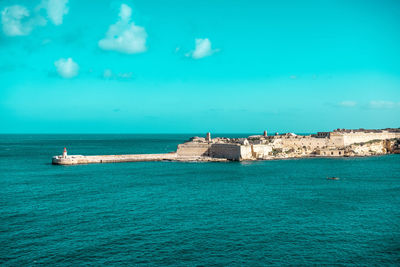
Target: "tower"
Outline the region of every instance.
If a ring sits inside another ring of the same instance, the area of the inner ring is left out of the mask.
[[[265,130],[263,134],[264,137],[267,137],[267,131]]]
[[[67,151],[66,147],[64,147],[63,156],[62,154],[63,158],[65,158],[67,157]]]
[[[205,141],[206,140],[207,142],[211,142],[211,135],[209,131],[206,135]]]

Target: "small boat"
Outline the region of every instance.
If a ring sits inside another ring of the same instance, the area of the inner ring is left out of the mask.
[[[341,178],[337,177],[327,177],[327,180],[338,180]]]

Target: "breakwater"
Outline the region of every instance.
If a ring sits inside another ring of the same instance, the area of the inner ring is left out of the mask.
[[[186,162],[195,161],[227,161],[226,159],[206,157],[204,156],[181,156],[174,152],[170,153],[158,154],[138,154],[116,155],[96,155],[92,156],[76,155],[66,155],[54,156],[52,159],[52,164],[57,165],[73,165],[84,164],[107,163],[130,162],[160,161],[188,161]]]

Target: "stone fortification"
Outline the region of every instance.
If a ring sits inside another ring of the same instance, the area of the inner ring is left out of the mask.
[[[211,145],[212,144],[210,144],[206,142],[202,143],[200,142],[196,142],[190,141],[192,142],[187,142],[183,144],[178,145],[177,152],[178,155],[183,156],[208,156]]]
[[[364,156],[386,154],[395,152],[395,140],[400,139],[400,129],[365,130],[363,129],[354,130],[338,129],[331,132],[321,132],[311,135],[297,135],[292,133],[280,134],[276,134],[273,136],[267,136],[266,131],[261,135],[253,135],[246,138],[217,138],[211,139],[210,134],[207,134],[207,138],[195,137],[185,143],[178,146],[177,154],[182,156],[191,155],[212,157],[213,158],[224,158],[230,160],[260,160],[303,157],[331,157]]]
[[[241,145],[239,144],[234,144],[224,143],[218,144],[212,144],[210,148],[209,154],[211,157],[220,158],[225,158],[229,160],[233,160],[236,161],[241,160]]]
[[[211,134],[207,133],[206,138],[200,137],[193,137],[185,143],[178,145],[177,151],[164,154],[120,155],[86,156],[75,155],[69,156],[65,148],[63,155],[53,157],[53,164],[68,165],[95,163],[120,162],[145,161],[227,161],[260,160],[311,157],[340,157],[363,156],[380,155],[392,153],[400,153],[400,129],[365,130],[363,129],[354,130],[338,129],[331,132],[321,132],[311,135],[297,135],[292,133],[280,134],[277,133],[272,136],[268,136],[266,131],[261,135],[253,135],[246,138],[227,138],[223,137],[211,138]]]

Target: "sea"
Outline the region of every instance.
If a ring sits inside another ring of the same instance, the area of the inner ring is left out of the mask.
[[[100,266],[255,266],[278,265],[400,265],[400,155],[391,155],[360,158],[319,158],[242,162],[141,162],[62,166],[51,165],[51,157],[62,153],[65,146],[70,154],[90,155],[170,152],[192,135],[165,134],[161,135],[88,134],[2,135],[0,140],[0,266]],[[339,180],[327,180],[331,176],[339,177]]]

